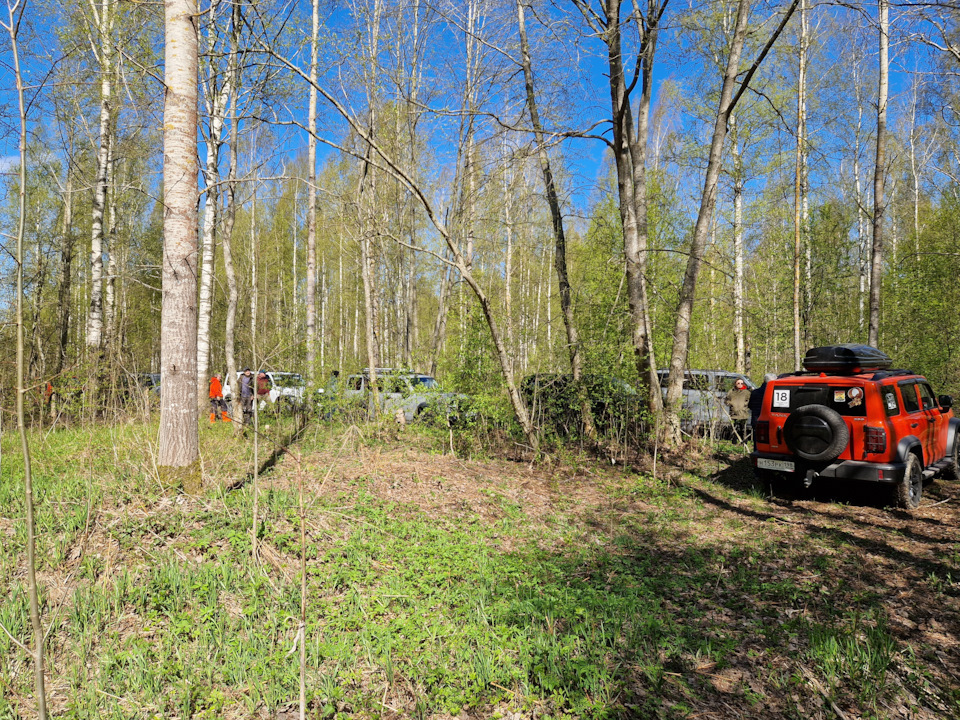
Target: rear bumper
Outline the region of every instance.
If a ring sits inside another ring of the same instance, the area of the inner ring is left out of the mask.
[[[778,474],[785,477],[793,477],[801,479],[823,477],[854,481],[868,482],[887,485],[895,485],[901,482],[905,475],[906,463],[877,463],[847,460],[824,464],[808,463],[793,457],[770,453],[755,452],[751,453],[751,462],[756,470],[760,473]],[[757,468],[757,460],[762,458],[781,461],[787,460],[794,462],[794,472]]]

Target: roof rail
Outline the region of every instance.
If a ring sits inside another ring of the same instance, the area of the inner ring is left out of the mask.
[[[907,369],[893,369],[889,370],[885,370],[877,372],[871,377],[871,380],[875,381],[884,379],[889,377],[909,375],[916,375],[914,371]]]

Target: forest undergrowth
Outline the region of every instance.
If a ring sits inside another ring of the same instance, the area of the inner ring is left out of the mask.
[[[421,428],[313,423],[296,433],[292,418],[265,423],[260,449],[258,557],[251,551],[254,486],[252,437],[235,437],[229,424],[201,427],[204,491],[194,498],[163,490],[154,471],[157,425],[132,424],[35,432],[32,437],[39,528],[39,575],[48,651],[48,692],[53,715],[62,718],[298,718],[300,575],[298,484],[305,485],[307,584],[306,668],[308,718],[960,718],[960,482],[939,480],[927,487],[922,507],[911,515],[890,509],[869,489],[771,499],[754,481],[741,447],[691,444],[679,453],[625,468],[570,449],[538,464],[503,459],[500,452],[458,458],[447,435]],[[4,434],[0,451],[0,622],[16,639],[31,643],[25,583],[21,463],[16,435]],[[0,719],[33,716],[32,673],[27,656],[0,631]]]

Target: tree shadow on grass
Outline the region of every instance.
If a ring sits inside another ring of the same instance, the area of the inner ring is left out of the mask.
[[[851,598],[868,586],[881,586],[890,579],[878,575],[858,576],[856,586],[847,583],[848,568],[813,585],[807,577],[817,553],[770,542],[764,564],[751,564],[736,546],[681,544],[640,529],[619,529],[604,545],[567,554],[536,553],[522,559],[527,575],[499,620],[527,635],[521,661],[537,694],[567,703],[558,708],[579,717],[685,717],[715,713],[720,717],[771,718],[793,713],[811,717],[821,710],[824,700],[811,688],[802,701],[791,691],[787,678],[810,670],[826,687],[835,682],[834,697],[854,713],[863,712],[866,691],[856,683],[870,683],[869,691],[882,692],[885,668],[869,678],[827,676],[811,643],[819,627],[839,637],[857,637],[850,618]],[[881,593],[857,599],[858,616],[882,620],[886,611]],[[826,537],[833,543],[843,543],[846,537],[841,534]]]
[[[752,717],[815,716],[823,710],[826,697],[858,716],[876,701],[917,703],[917,717],[934,718],[960,712],[960,694],[954,681],[960,674],[960,657],[955,642],[960,633],[956,592],[935,589],[924,580],[931,575],[948,578],[957,568],[843,528],[819,525],[819,514],[807,509],[791,512],[788,521],[816,542],[799,542],[772,528],[784,528],[778,507],[765,512],[733,504],[701,488],[689,487],[700,500],[757,528],[751,540],[711,541],[694,530],[685,539],[663,535],[637,518],[599,518],[584,525],[599,536],[566,553],[533,552],[522,560],[526,573],[500,620],[529,635],[523,660],[530,682],[542,696],[563,698],[574,717],[684,717],[716,713],[718,717]],[[899,652],[918,663],[911,669],[896,664],[892,655],[868,672],[857,669],[855,657],[839,670],[822,656],[819,644],[824,636],[850,648],[877,642],[868,652],[884,654],[883,643],[894,642]],[[924,660],[936,639],[925,627],[929,624],[950,639],[936,660]],[[932,694],[912,683],[918,668],[931,679]],[[873,557],[865,566],[849,548],[856,547]],[[803,686],[802,699],[789,688]]]
[[[271,452],[260,465],[257,472],[258,476],[265,474],[274,468],[282,457],[288,453],[290,446],[298,441],[303,435],[308,425],[306,417],[301,414],[295,415],[296,422],[292,430],[284,434],[279,438],[273,438],[261,432],[261,438],[267,440],[273,448]],[[248,472],[226,487],[227,492],[243,488],[248,482],[253,481],[254,472]]]

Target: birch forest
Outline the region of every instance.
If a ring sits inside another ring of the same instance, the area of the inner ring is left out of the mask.
[[[314,387],[364,367],[402,367],[436,375],[446,388],[499,401],[529,431],[515,386],[534,373],[601,374],[630,382],[660,413],[661,394],[648,392],[658,369],[717,368],[759,376],[796,369],[806,347],[868,340],[947,391],[960,392],[957,263],[960,40],[957,7],[948,3],[834,4],[587,0],[541,3],[490,0],[329,3],[213,0],[193,9],[197,62],[196,152],[185,163],[197,171],[195,237],[184,272],[164,276],[164,142],[164,20],[160,4],[89,0],[75,3],[31,2],[13,7],[25,93],[26,167],[21,189],[13,64],[3,56],[4,144],[0,391],[4,408],[14,407],[14,316],[17,297],[22,301],[28,417],[41,418],[47,383],[80,383],[93,416],[110,409],[125,382],[139,373],[161,372],[162,294],[194,274],[176,312],[194,319],[167,352],[190,369],[203,404],[210,374],[252,366],[302,373]],[[21,294],[15,287],[19,190],[25,191]],[[677,405],[678,387],[665,395],[668,414]]]
[[[960,719],[960,339],[960,0],[284,0],[5,0],[0,25],[0,720],[305,720]]]

